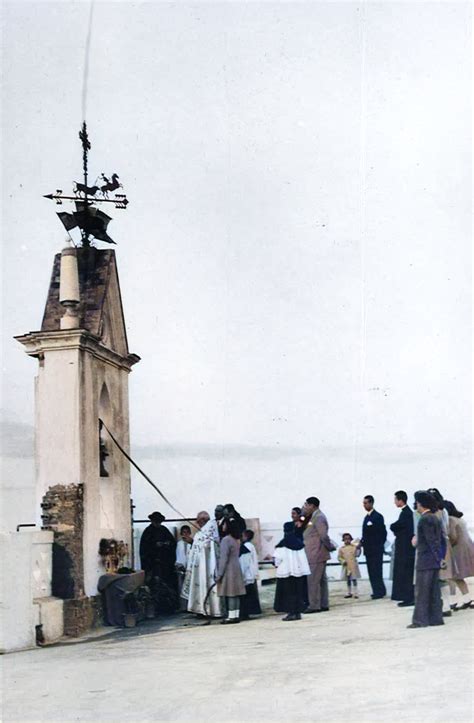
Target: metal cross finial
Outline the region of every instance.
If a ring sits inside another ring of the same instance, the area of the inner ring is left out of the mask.
[[[87,196],[88,188],[88,151],[90,150],[91,146],[88,136],[86,123],[84,119],[82,127],[79,133],[79,137],[82,143],[83,153],[83,162],[84,184],[84,211],[87,215],[89,205]],[[81,228],[83,247],[88,247],[90,244],[89,234],[87,230]]]
[[[107,226],[111,219],[107,214],[97,208],[95,204],[108,203],[113,203],[117,209],[125,209],[129,203],[125,194],[115,192],[122,188],[118,173],[112,173],[109,178],[102,173],[100,182],[98,176],[94,185],[88,187],[88,153],[91,147],[85,120],[79,133],[79,138],[82,144],[83,154],[83,183],[74,182],[73,195],[69,196],[63,195],[62,190],[57,189],[55,194],[49,194],[44,197],[55,201],[57,205],[61,205],[66,200],[75,202],[76,211],[72,213],[57,213],[67,231],[78,226],[81,232],[83,248],[91,245],[90,237],[109,243],[115,243],[107,233]],[[113,197],[109,199],[109,193],[114,193]]]

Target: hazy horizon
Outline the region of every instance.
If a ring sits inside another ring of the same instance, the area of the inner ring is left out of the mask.
[[[143,358],[130,375],[131,450],[177,507],[188,513],[230,498],[245,512],[280,519],[307,494],[318,494],[332,519],[352,520],[361,516],[360,495],[372,490],[386,516],[392,515],[392,491],[436,485],[470,514],[472,473],[472,251],[471,3],[339,2],[166,2],[99,2],[94,5],[86,116],[91,140],[90,177],[118,172],[130,202],[126,211],[114,211],[108,231],[114,239],[130,350]],[[66,239],[53,203],[42,197],[60,187],[65,194],[81,176],[82,83],[89,2],[4,2],[3,23],[3,333],[2,404],[6,422],[2,479],[14,506],[28,508],[32,474],[33,379],[37,365],[12,337],[40,327],[53,259]],[[134,479],[134,495],[140,515],[160,504]],[[21,516],[9,508],[8,519]]]

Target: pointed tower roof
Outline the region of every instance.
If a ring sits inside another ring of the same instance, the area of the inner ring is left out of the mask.
[[[103,345],[125,357],[129,354],[115,254],[113,250],[104,250],[93,247],[77,248],[77,255],[80,297],[79,312],[79,327],[100,338]],[[60,320],[65,311],[59,300],[60,270],[61,254],[57,254],[54,259],[52,274],[41,328],[41,332],[60,331]]]

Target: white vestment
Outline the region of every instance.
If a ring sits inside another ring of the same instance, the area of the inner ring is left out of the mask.
[[[221,600],[217,594],[217,586],[214,585],[219,556],[219,534],[216,520],[210,520],[204,526],[194,537],[193,543],[189,557],[181,595],[188,600],[187,611],[219,618],[223,615]],[[207,596],[206,607],[203,606]]]
[[[254,545],[250,542],[244,542],[244,546],[249,550],[249,554],[240,555],[239,561],[245,585],[253,584],[258,577],[259,573],[258,560],[257,553]]]
[[[177,544],[176,553],[176,565],[183,569],[186,569],[190,553],[192,548],[190,543],[186,542],[182,539],[180,539]]]

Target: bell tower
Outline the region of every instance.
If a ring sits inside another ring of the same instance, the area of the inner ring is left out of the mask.
[[[103,421],[124,449],[129,452],[129,422],[128,375],[139,356],[129,353],[115,253],[86,244],[78,248],[68,245],[55,257],[41,329],[16,337],[28,355],[38,360],[38,372],[35,382],[35,435],[37,525],[55,530],[55,540],[62,548],[61,560],[72,563],[67,573],[53,564],[53,596],[81,598],[97,595],[97,579],[104,571],[98,554],[100,538],[116,538],[131,546],[130,469],[128,461],[113,444],[99,420]],[[61,576],[72,576],[72,583],[63,594],[54,591],[56,575],[56,589],[65,590]]]

